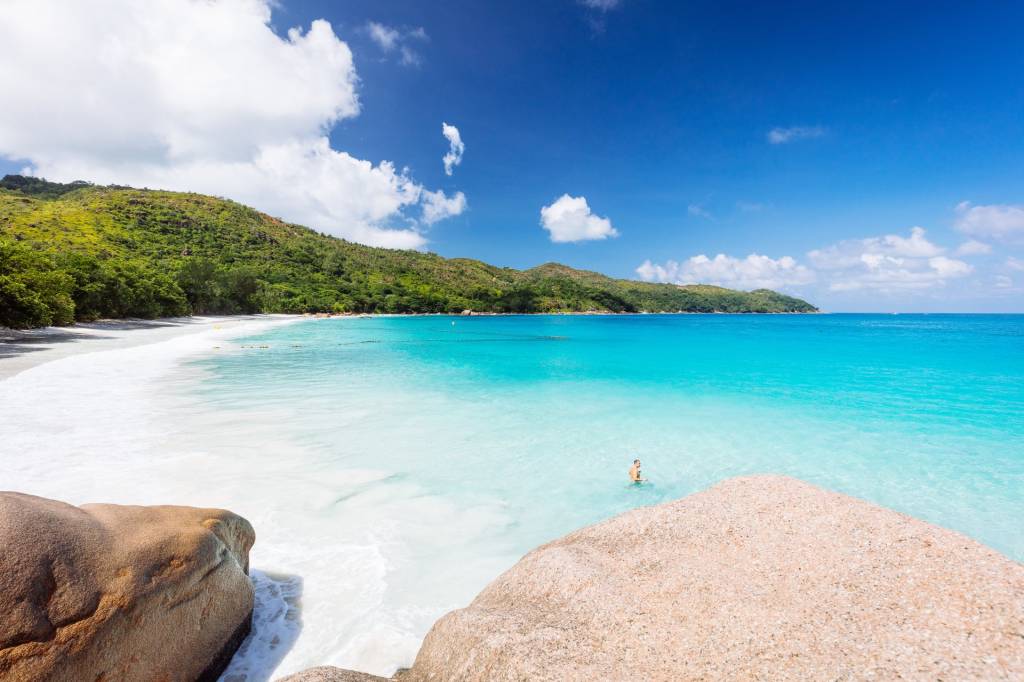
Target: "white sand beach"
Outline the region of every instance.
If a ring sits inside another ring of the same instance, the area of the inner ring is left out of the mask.
[[[221,422],[200,430],[184,422],[191,413],[190,404],[178,391],[202,375],[186,363],[212,353],[228,353],[240,348],[230,340],[307,318],[291,315],[253,315],[100,322],[27,331],[2,330],[0,339],[0,459],[5,465],[0,488],[80,504],[88,502],[110,502],[124,504],[179,504],[228,508],[240,506],[237,501],[250,495],[236,465],[224,460],[213,461],[207,456],[216,439],[231,440]],[[270,621],[279,609],[288,587],[273,583],[259,584],[261,574],[257,570],[257,620],[266,612],[260,605],[272,601]],[[262,673],[249,679],[265,679],[285,651],[268,652],[264,641],[245,668],[258,668]],[[271,640],[264,620],[252,636]]]
[[[73,355],[129,348],[157,343],[187,336],[198,342],[197,349],[208,339],[211,351],[217,341],[256,331],[268,325],[285,323],[304,318],[293,315],[246,315],[242,316],[203,316],[146,320],[105,320],[66,327],[50,327],[28,330],[15,330],[0,328],[0,381],[36,366]]]

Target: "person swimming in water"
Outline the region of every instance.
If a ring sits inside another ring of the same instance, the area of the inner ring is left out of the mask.
[[[629,471],[629,476],[632,483],[639,484],[646,481],[641,475],[641,463],[639,459],[635,459]]]

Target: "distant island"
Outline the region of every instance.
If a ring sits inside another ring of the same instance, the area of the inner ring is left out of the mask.
[[[0,325],[19,329],[105,318],[153,318],[194,314],[281,313],[459,313],[464,311],[506,313],[607,312],[700,312],[758,313],[817,312],[808,302],[765,289],[743,292],[714,286],[658,284],[613,278],[551,262],[522,272],[463,258],[447,259],[431,253],[368,247],[285,222],[232,201],[199,194],[92,185],[83,181],[65,184],[9,174],[0,181]]]

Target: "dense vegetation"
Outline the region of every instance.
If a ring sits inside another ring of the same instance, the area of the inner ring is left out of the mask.
[[[470,259],[447,259],[427,253],[366,247],[289,224],[230,201],[197,194],[49,182],[35,178],[7,175],[0,183],[0,325],[22,328],[101,318],[178,316],[191,313],[302,312],[537,312],[578,311],[813,312],[816,308],[803,301],[767,290],[741,292],[710,286],[679,286],[614,279],[552,263],[524,271],[495,267]]]

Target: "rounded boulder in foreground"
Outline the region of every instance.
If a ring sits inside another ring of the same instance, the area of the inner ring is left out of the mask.
[[[717,680],[898,679],[993,680],[1024,679],[1024,567],[965,536],[859,500],[776,475],[731,479],[701,493],[655,507],[638,509],[576,532],[533,551],[484,590],[469,607],[449,613],[432,627],[406,680]]]
[[[172,506],[131,506],[93,504],[76,507],[53,500],[15,493],[0,493],[0,679],[17,681],[78,682],[83,680],[157,682],[215,680],[248,632],[254,603],[253,587],[247,575],[249,551],[254,541],[253,527],[243,518],[225,510]]]

